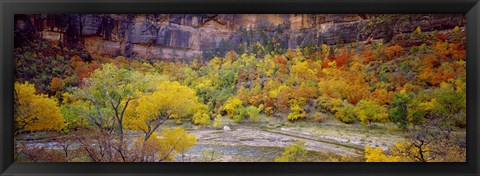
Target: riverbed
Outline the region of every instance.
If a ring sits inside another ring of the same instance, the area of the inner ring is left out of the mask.
[[[296,141],[304,141],[307,149],[309,158],[316,162],[327,162],[335,158],[349,157],[350,158],[362,158],[364,154],[363,150],[365,146],[372,146],[386,148],[393,143],[402,139],[399,135],[379,134],[371,137],[371,133],[364,133],[357,131],[353,128],[345,130],[343,126],[299,126],[267,127],[263,125],[229,124],[229,130],[224,130],[223,128],[203,127],[194,126],[186,129],[197,138],[197,143],[185,153],[176,157],[175,160],[179,162],[273,162],[275,158],[282,155],[285,147],[292,144]],[[43,138],[17,141],[28,147],[46,147],[55,150],[61,150],[59,143],[47,137]],[[132,140],[141,136],[141,133],[137,131],[126,131],[126,140]],[[77,142],[72,142],[71,148],[79,147],[81,145]],[[49,136],[45,134],[38,136]]]

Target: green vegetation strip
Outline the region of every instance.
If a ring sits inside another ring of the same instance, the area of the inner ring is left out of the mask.
[[[264,129],[260,129],[258,130],[263,131],[277,134],[284,135],[297,138],[301,138],[303,139],[315,141],[319,142],[326,143],[334,145],[336,145],[348,148],[357,150],[363,152],[364,150],[363,148],[355,146],[344,144],[339,143],[325,140],[315,139],[305,137],[301,136],[298,136],[290,134],[280,132],[276,131],[273,131]]]

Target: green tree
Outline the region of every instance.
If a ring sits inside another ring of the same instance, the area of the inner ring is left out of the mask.
[[[92,123],[101,128],[106,128],[110,131],[117,128],[121,143],[123,143],[124,125],[124,118],[126,109],[128,108],[132,100],[139,99],[145,92],[151,92],[154,88],[153,83],[156,83],[158,79],[163,78],[156,75],[143,74],[137,71],[128,70],[123,68],[119,68],[112,64],[104,64],[101,69],[98,69],[93,72],[90,78],[84,78],[84,87],[73,88],[73,96],[89,103],[87,110],[84,114],[87,114]]]
[[[63,116],[68,129],[72,129],[88,127],[87,126],[86,118],[89,118],[83,114],[82,113],[88,110],[88,103],[87,103],[83,101],[76,101],[71,103],[62,105],[60,108],[60,111],[62,115]]]
[[[335,114],[336,118],[345,123],[352,123],[355,121],[356,117],[355,110],[354,112],[355,107],[353,105],[346,103],[344,106],[337,108],[336,109],[337,112]]]
[[[414,98],[409,101],[408,104],[408,110],[407,108],[408,113],[407,118],[409,124],[410,123],[414,125],[414,126],[419,125],[423,122],[424,122],[428,115],[429,117],[436,103],[436,99],[435,99],[433,94],[431,93],[427,93],[424,91],[422,91]]]
[[[246,113],[250,121],[258,121],[260,117],[260,108],[258,108],[254,106],[250,106],[246,108]]]
[[[358,118],[362,124],[367,125],[367,124],[371,125],[372,122],[387,122],[388,120],[388,116],[387,109],[384,107],[379,105],[372,101],[368,100],[360,100],[356,106],[354,110],[356,113]]]
[[[434,116],[442,118],[444,125],[455,125],[461,127],[466,127],[466,94],[461,92],[451,91],[441,91],[436,97],[436,103],[432,110]]]
[[[389,115],[391,119],[398,127],[403,129],[407,128],[408,124],[408,117],[407,119],[408,113],[408,106],[409,102],[413,99],[414,95],[410,92],[408,93],[395,93],[395,96],[392,102],[392,106],[389,112]]]

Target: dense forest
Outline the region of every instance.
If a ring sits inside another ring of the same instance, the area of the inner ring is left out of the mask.
[[[373,162],[464,162],[466,158],[466,71],[465,32],[463,27],[457,26],[451,30],[424,32],[419,26],[407,37],[411,40],[425,41],[418,45],[404,46],[391,42],[369,38],[362,42],[345,42],[340,35],[338,44],[308,44],[304,47],[288,48],[273,40],[255,42],[248,45],[228,46],[212,54],[194,57],[187,61],[168,61],[139,57],[126,57],[117,53],[107,54],[91,52],[82,49],[59,45],[40,37],[15,48],[15,140],[17,161],[52,162],[158,162],[181,161],[250,161],[242,158],[224,158],[210,142],[205,149],[194,147],[204,145],[216,135],[221,138],[223,133],[237,133],[247,135],[250,128],[258,130],[259,134],[282,135],[289,138],[280,145],[272,144],[281,149],[266,160],[280,162],[304,162],[317,161],[340,162],[350,161]],[[366,136],[361,139],[343,134],[328,138],[329,134],[338,131],[351,131]],[[271,140],[266,137],[265,141],[245,146],[262,146],[260,153],[269,153],[267,142]],[[316,145],[323,144],[346,148],[329,151]],[[219,147],[235,145],[218,139],[222,143]],[[243,149],[251,153],[255,148]],[[382,142],[382,137],[392,139]],[[228,42],[222,41],[224,47]]]

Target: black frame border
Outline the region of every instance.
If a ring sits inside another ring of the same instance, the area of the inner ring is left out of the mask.
[[[426,175],[438,176],[447,175],[480,175],[479,146],[480,137],[478,128],[480,128],[479,113],[479,91],[480,65],[478,61],[480,48],[480,0],[331,0],[115,0],[0,0],[0,19],[0,68],[0,128],[2,132],[0,140],[0,173],[5,176],[56,175],[190,175],[208,176],[213,175],[281,175],[285,176],[302,175],[318,175],[322,174],[335,175]],[[467,163],[462,163],[293,163],[14,163],[13,158],[13,58],[13,41],[14,15],[23,13],[192,13],[342,13],[465,13],[467,20],[467,119]]]

